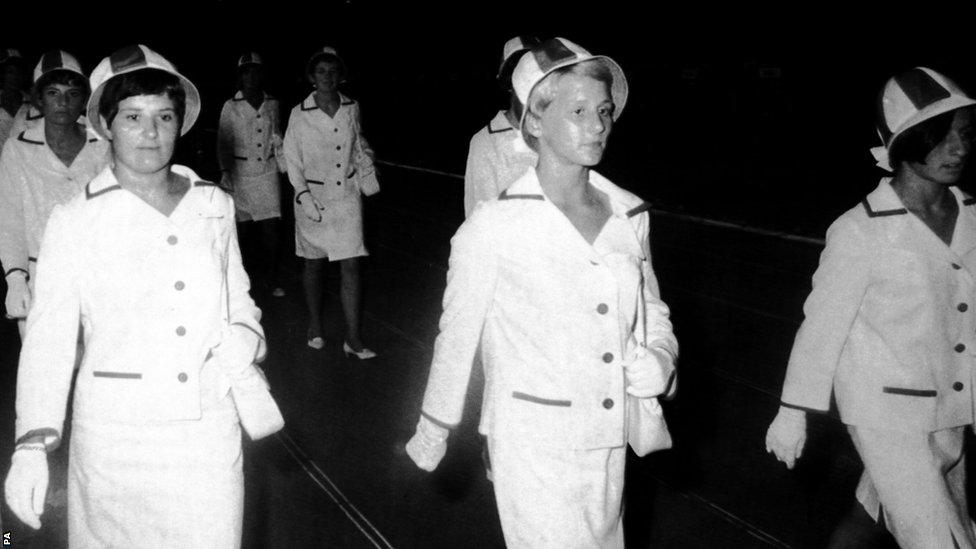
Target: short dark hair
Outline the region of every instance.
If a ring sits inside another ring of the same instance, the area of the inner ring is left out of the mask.
[[[88,79],[81,75],[73,71],[61,69],[57,69],[43,74],[37,81],[34,86],[34,91],[37,97],[39,98],[44,88],[50,85],[60,84],[61,85],[78,87],[84,90],[86,97],[90,92]]]
[[[926,120],[906,130],[896,138],[894,142],[889,146],[889,164],[896,169],[904,162],[915,163],[924,163],[927,156],[934,148],[944,141],[949,132],[956,112],[962,109],[955,109]],[[972,105],[963,109],[973,109]]]
[[[118,75],[108,80],[99,100],[99,114],[105,118],[106,125],[110,126],[118,112],[119,103],[127,98],[140,95],[165,95],[172,100],[181,128],[184,120],[186,105],[185,91],[178,77],[168,72],[158,69],[146,68]]]
[[[346,74],[346,67],[342,60],[337,56],[333,54],[324,52],[319,52],[311,57],[305,67],[305,75],[310,78],[316,66],[323,61],[334,63],[339,69],[340,78],[345,78]]]

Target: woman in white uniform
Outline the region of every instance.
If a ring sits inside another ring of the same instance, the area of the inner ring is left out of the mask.
[[[197,89],[160,55],[141,45],[122,48],[103,60],[92,73],[88,118],[111,145],[115,163],[103,171],[68,205],[55,208],[46,230],[37,269],[37,291],[20,360],[17,391],[16,447],[5,488],[8,505],[26,524],[39,528],[47,480],[47,453],[59,444],[75,356],[75,335],[81,322],[86,350],[75,383],[68,477],[68,528],[71,547],[240,547],[243,489],[240,425],[229,387],[266,353],[258,311],[250,297],[236,239],[233,199],[215,184],[201,180],[191,169],[171,163],[177,137],[191,128],[201,109]]]
[[[249,52],[238,58],[238,92],[224,103],[220,116],[217,146],[218,161],[223,175],[225,188],[233,189],[238,225],[238,231],[247,266],[272,293],[276,298],[286,295],[277,280],[279,258],[280,202],[279,171],[284,171],[284,165],[279,165],[278,157],[283,156],[278,100],[264,92],[263,85],[263,65],[261,57],[257,53]]]
[[[976,547],[966,496],[964,429],[973,423],[973,374],[976,358],[976,201],[954,187],[969,159],[975,134],[974,101],[943,75],[921,66],[889,79],[880,98],[878,128],[884,145],[873,150],[880,166],[894,174],[881,180],[876,189],[831,225],[789,361],[778,414],[767,431],[766,448],[791,469],[805,448],[807,414],[827,412],[832,394],[865,467],[855,494],[864,514],[885,525],[903,548]],[[844,546],[846,535],[834,535],[835,546]]]
[[[502,60],[497,77],[498,81],[511,105],[508,109],[498,111],[489,123],[475,134],[470,141],[464,179],[464,205],[465,217],[469,217],[478,203],[494,199],[529,168],[536,164],[537,154],[528,147],[516,129],[520,115],[518,101],[511,88],[511,75],[516,64],[525,52],[540,41],[531,37],[514,37],[504,44]]]
[[[284,148],[289,179],[295,190],[296,254],[304,259],[303,283],[309,315],[308,346],[317,349],[323,348],[322,321],[325,264],[331,261],[339,262],[341,279],[340,298],[345,320],[343,353],[362,359],[375,358],[376,352],[364,346],[360,333],[361,290],[359,257],[368,255],[363,239],[362,195],[372,195],[379,191],[371,150],[361,132],[359,104],[337,90],[345,74],[345,65],[332,47],[325,47],[310,58],[306,66],[306,77],[315,89],[301,103],[292,108],[284,140]]]
[[[2,80],[0,87],[0,149],[9,136],[15,119],[25,117],[30,104],[29,96],[24,92],[25,80],[27,76],[27,67],[26,63],[18,50],[10,48],[0,51],[0,76]]]
[[[43,55],[34,70],[34,101],[39,113],[45,115],[7,141],[0,156],[0,261],[3,265],[8,288],[5,300],[6,316],[17,319],[22,338],[28,311],[32,302],[33,275],[43,233],[50,213],[56,205],[65,204],[82,191],[85,185],[110,162],[109,144],[88,130],[81,122],[89,92],[89,83],[76,58],[63,50],[54,50]]]
[[[666,305],[660,300],[649,251],[649,215],[642,199],[618,187],[591,169],[601,160],[612,127],[627,99],[627,82],[619,66],[607,57],[593,55],[564,38],[544,42],[522,57],[513,74],[514,90],[525,107],[519,124],[524,137],[539,155],[539,161],[495,200],[480,204],[453,237],[444,309],[417,431],[405,450],[419,467],[432,471],[445,453],[447,433],[460,422],[474,354],[479,347],[487,381],[480,430],[488,439],[496,501],[506,544],[510,547],[623,547],[621,502],[627,441],[626,398],[646,399],[673,394],[677,346]]]

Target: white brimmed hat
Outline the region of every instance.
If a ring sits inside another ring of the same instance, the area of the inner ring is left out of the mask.
[[[250,64],[262,65],[263,63],[261,56],[255,52],[247,52],[239,57],[237,65],[239,67]]]
[[[892,145],[906,130],[936,116],[964,107],[976,104],[975,100],[966,95],[954,82],[937,72],[925,67],[917,67],[889,79],[884,87],[880,102],[878,116],[878,133],[884,145],[870,149],[879,166],[888,171],[894,171],[890,165],[888,155]]]
[[[536,37],[522,36],[516,36],[507,41],[503,47],[502,57],[496,78],[502,78],[506,67],[509,63],[511,58],[516,54],[528,50],[541,42]]]
[[[345,71],[345,64],[344,60],[340,57],[337,51],[334,47],[328,46],[324,46],[314,52],[309,58],[306,64],[306,72],[310,72],[313,67],[310,66],[312,61],[313,60],[320,55],[325,54],[331,55],[335,57],[339,62],[342,67]]]
[[[0,64],[4,64],[14,60],[18,60],[23,61],[23,58],[18,49],[12,48],[7,48],[3,49],[0,49]]]
[[[57,70],[63,70],[76,73],[87,80],[77,59],[69,53],[62,50],[54,50],[43,54],[33,71],[33,79],[35,83],[45,74]]]
[[[185,97],[185,111],[180,135],[185,135],[192,127],[200,114],[201,102],[199,92],[192,82],[178,72],[173,64],[157,53],[142,44],[125,47],[104,58],[93,71],[90,80],[92,91],[87,107],[87,115],[93,129],[103,137],[109,138],[105,131],[104,123],[99,113],[99,103],[106,84],[113,77],[143,69],[158,69],[176,76],[184,89]]]
[[[619,65],[609,57],[592,54],[578,45],[564,38],[552,38],[532,48],[529,52],[521,57],[512,74],[513,89],[521,105],[520,130],[524,123],[527,111],[528,100],[534,87],[551,73],[560,68],[595,59],[603,63],[610,71],[613,77],[611,94],[615,107],[612,119],[617,120],[625,105],[628,95],[628,84],[625,76]]]

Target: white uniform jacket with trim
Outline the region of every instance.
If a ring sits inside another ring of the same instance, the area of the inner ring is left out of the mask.
[[[0,149],[2,149],[4,143],[12,136],[16,136],[18,134],[13,132],[15,121],[19,119],[23,121],[31,108],[31,101],[30,96],[26,94],[22,94],[22,103],[16,112],[12,115],[4,109],[0,107]],[[4,92],[0,90],[0,96]]]
[[[112,159],[108,142],[98,139],[93,132],[88,131],[88,141],[68,168],[45,142],[45,125],[42,117],[37,123],[7,141],[0,156],[0,260],[6,272],[15,269],[29,270],[29,263],[37,259],[45,226],[52,210],[57,205],[66,203],[81,192],[84,188]]]
[[[486,384],[480,431],[492,437],[518,437],[534,444],[576,449],[617,447],[624,444],[625,382],[622,361],[642,338],[636,332],[638,307],[646,307],[646,345],[665,349],[678,356],[667,306],[661,301],[649,251],[649,214],[642,200],[591,171],[589,183],[607,195],[613,213],[592,245],[588,244],[562,212],[545,197],[533,167],[496,200],[482,203],[454,234],[442,317],[421,413],[441,426],[452,427],[460,421],[475,352],[481,342]]]
[[[538,158],[535,152],[531,150],[521,137],[520,132],[513,128],[503,111],[499,111],[489,123],[472,137],[469,148],[464,179],[464,203],[465,217],[470,217],[477,203],[495,199],[529,168],[535,166]]]
[[[249,280],[241,265],[231,197],[212,183],[201,181],[191,169],[173,165],[172,172],[190,179],[192,186],[168,218],[119,185],[110,167],[105,169],[69,205],[56,207],[50,218],[37,268],[36,298],[27,320],[27,333],[21,354],[17,381],[16,430],[18,440],[33,433],[61,433],[74,365],[79,321],[84,329],[84,356],[77,375],[73,413],[74,421],[144,424],[174,420],[192,420],[201,418],[201,401],[217,403],[222,396],[213,394],[223,387],[215,361],[204,362],[219,339],[226,313],[231,324],[241,324],[263,338],[259,311],[249,295]],[[223,285],[224,264],[227,269],[226,292]]]
[[[804,306],[805,318],[796,336],[787,371],[781,402],[786,406],[815,411],[828,411],[832,389],[844,424],[907,431],[932,431],[973,423],[973,370],[976,365],[976,324],[973,317],[976,312],[976,201],[955,188],[951,188],[960,208],[950,246],[905,208],[886,177],[862,202],[838,218],[829,229],[812,290]]]
[[[291,110],[284,140],[284,148],[289,180],[298,193],[307,190],[320,202],[344,200],[362,192],[373,195],[372,188],[378,189],[373,161],[373,153],[361,132],[359,104],[340,93],[340,106],[332,118],[316,106],[313,92]]]
[[[277,150],[281,143],[281,137],[279,117],[279,103],[276,99],[266,94],[259,108],[255,109],[243,96],[239,90],[233,97],[224,103],[219,120],[217,148],[218,161],[221,171],[229,171],[232,175],[248,177],[264,175],[278,171],[277,155],[283,152]]]

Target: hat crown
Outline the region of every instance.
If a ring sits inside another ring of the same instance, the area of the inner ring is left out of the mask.
[[[37,82],[43,75],[56,70],[65,70],[76,73],[85,77],[80,64],[74,56],[63,50],[52,50],[42,55],[38,63],[35,67],[33,75],[34,81]]]
[[[885,145],[889,147],[896,137],[909,128],[935,116],[973,103],[972,99],[967,96],[956,83],[934,70],[924,67],[916,67],[889,79],[883,90],[880,105],[878,128]]]
[[[247,52],[240,56],[238,60],[237,66],[240,67],[247,64],[263,64],[263,60],[259,54],[255,52]]]

